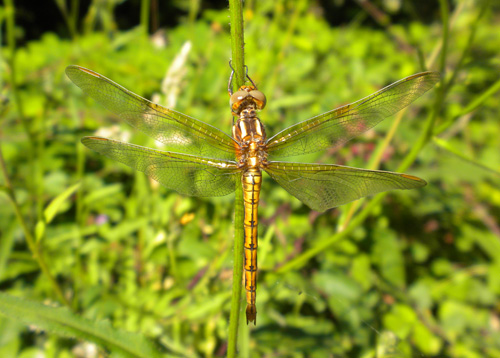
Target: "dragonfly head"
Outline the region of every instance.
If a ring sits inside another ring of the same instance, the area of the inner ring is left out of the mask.
[[[241,86],[239,90],[232,94],[230,98],[230,103],[231,109],[237,116],[245,108],[252,104],[255,108],[260,110],[264,108],[266,104],[266,98],[264,94],[253,86]]]

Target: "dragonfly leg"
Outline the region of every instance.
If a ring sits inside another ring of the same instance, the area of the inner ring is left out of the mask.
[[[228,92],[230,96],[233,94],[232,86],[232,82],[235,71],[233,67],[232,66],[232,62],[230,59],[229,64],[230,69],[231,67],[231,72],[228,83]],[[248,66],[245,65],[245,75],[255,88],[256,90],[257,88],[255,84],[252,79],[248,76]]]
[[[232,86],[232,82],[233,78],[235,72],[231,64],[232,62],[233,61],[229,60],[229,67],[231,68],[231,72],[228,83],[228,92],[230,96],[233,94]]]

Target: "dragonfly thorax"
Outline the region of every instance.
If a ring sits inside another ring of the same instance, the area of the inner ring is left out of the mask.
[[[260,120],[256,115],[256,111],[253,105],[251,104],[241,111],[238,119],[233,127],[233,138],[239,144],[236,153],[238,162],[241,167],[256,168],[265,166],[267,162],[267,156],[266,143],[267,139],[264,127]]]

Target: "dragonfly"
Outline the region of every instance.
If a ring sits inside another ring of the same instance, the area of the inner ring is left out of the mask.
[[[257,250],[258,208],[263,170],[289,193],[314,210],[320,212],[354,201],[363,197],[394,189],[410,189],[421,188],[427,184],[425,180],[408,174],[377,170],[369,170],[331,164],[303,163],[278,161],[284,158],[316,152],[339,146],[404,108],[433,87],[440,79],[439,72],[424,72],[415,74],[400,80],[358,101],[342,106],[288,127],[275,135],[268,137],[264,125],[256,114],[266,106],[266,97],[246,74],[251,84],[241,86],[236,92],[232,92],[232,71],[228,87],[233,124],[231,136],[213,126],[179,112],[154,103],[128,90],[109,79],[91,70],[73,65],[66,68],[66,75],[88,95],[131,125],[164,145],[162,150],[149,148],[106,138],[91,136],[82,138],[82,143],[90,149],[142,172],[166,187],[184,195],[203,197],[223,196],[234,192],[237,185],[242,185],[244,212],[244,263],[246,299],[246,321],[256,324]]]

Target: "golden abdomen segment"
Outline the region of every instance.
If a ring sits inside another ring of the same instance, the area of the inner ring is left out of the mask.
[[[246,312],[247,322],[254,322],[256,325],[256,315],[257,313],[255,304],[256,302],[257,263],[257,247],[258,211],[258,205],[262,179],[262,175],[260,169],[252,168],[244,171],[242,179],[244,203],[244,239],[245,261],[244,265],[245,277],[245,284],[247,304]]]

